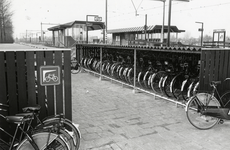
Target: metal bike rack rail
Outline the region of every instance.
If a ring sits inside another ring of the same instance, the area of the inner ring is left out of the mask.
[[[99,76],[99,80],[102,80],[102,78],[106,78],[112,81],[114,81],[123,85],[130,87],[132,87],[134,92],[132,93],[136,93],[136,90],[138,90],[154,96],[154,100],[156,96],[157,97],[158,97],[171,102],[176,103],[174,104],[179,105],[184,107],[187,105],[183,103],[169,98],[165,97],[161,95],[159,95],[155,93],[148,91],[138,87],[125,83],[122,81],[117,80],[102,74],[98,73],[94,71],[89,70],[85,68],[81,68],[85,71],[89,73],[91,73],[95,75],[98,75]]]

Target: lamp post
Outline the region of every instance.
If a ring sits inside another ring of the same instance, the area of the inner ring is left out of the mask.
[[[172,5],[171,7],[172,3],[172,0],[169,0],[169,5],[168,18],[168,33],[167,42],[167,46],[170,46],[170,34],[171,26],[170,28],[171,24],[171,9]],[[178,1],[189,2],[189,0],[175,0],[173,1]]]
[[[159,1],[163,2],[163,19],[161,31],[161,41],[163,47],[164,37],[164,29],[165,15],[165,4],[166,0],[152,0],[155,1]]]
[[[86,15],[86,42],[88,45],[88,26],[92,26],[91,22],[89,25],[88,21],[88,17],[94,17],[94,21],[102,21],[102,17],[100,17],[97,15]]]
[[[205,23],[201,22],[194,22],[202,25],[202,27],[197,30],[200,31],[201,31],[201,44],[200,44],[202,48],[203,44],[203,31],[204,31],[203,27],[204,29],[203,24]]]
[[[105,30],[104,28],[105,32],[104,35],[105,33],[105,39],[104,43],[107,44],[107,34],[108,24],[108,20],[107,22],[108,18],[108,1],[106,0],[105,5],[106,5],[105,8],[106,6],[105,11]]]

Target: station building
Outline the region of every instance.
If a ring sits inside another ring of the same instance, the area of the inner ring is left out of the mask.
[[[144,26],[140,27],[135,27],[116,29],[108,30],[107,32],[108,34],[112,34],[112,44],[117,45],[158,45],[162,44],[160,43],[161,35],[162,25],[150,25],[152,26],[148,26],[147,25],[146,30]],[[176,34],[176,38],[178,38],[178,33],[185,32],[185,30],[180,30],[176,27],[178,26],[170,26],[170,33],[172,33]],[[167,40],[168,26],[164,26],[164,38],[163,43],[166,43]]]
[[[63,24],[62,24],[48,28],[49,31],[52,31],[52,44],[57,47],[69,47],[75,44],[76,43],[84,43],[86,42],[87,34],[87,29],[86,29],[88,26],[88,31],[99,30],[101,30],[105,28],[104,22],[87,21],[76,21],[78,20]]]

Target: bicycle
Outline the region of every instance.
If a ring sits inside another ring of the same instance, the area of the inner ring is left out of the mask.
[[[78,128],[79,125],[74,123],[65,117],[64,114],[59,114],[47,117],[42,120],[39,119],[39,113],[41,108],[38,104],[38,106],[32,107],[25,107],[23,108],[23,112],[27,112],[32,113],[34,118],[36,118],[36,119],[38,123],[34,128],[37,129],[43,129],[47,127],[55,127],[57,123],[60,127],[57,131],[56,129],[57,132],[62,131],[60,132],[66,136],[64,137],[67,137],[69,144],[72,150],[73,149],[78,150],[80,145],[80,141],[81,135],[80,131]],[[33,128],[32,126],[29,127]]]
[[[195,127],[202,130],[209,129],[213,127],[218,123],[223,123],[223,119],[230,120],[230,108],[227,106],[230,102],[230,91],[225,92],[221,97],[217,89],[217,85],[222,83],[220,82],[222,81],[212,81],[211,80],[210,85],[212,88],[211,93],[206,92],[200,93],[198,93],[191,97],[188,102],[185,109],[187,118],[190,123]],[[226,78],[225,81],[230,79],[230,78]],[[217,97],[216,99],[215,94],[216,92]]]
[[[7,116],[5,116],[1,115],[1,117],[5,118],[7,122],[14,124],[16,124],[16,126],[14,134],[12,135],[6,131],[4,129],[0,128],[2,132],[6,134],[11,140],[9,143],[9,141],[5,141],[2,139],[0,139],[0,149],[3,150],[10,150],[14,149],[19,150],[29,150],[33,149],[37,150],[52,149],[69,150],[70,149],[68,144],[65,138],[62,134],[51,132],[54,128],[53,127],[51,128],[47,127],[47,129],[35,130],[31,131],[25,130],[25,126],[26,122],[30,122],[33,118],[31,113],[24,113],[23,115]],[[17,134],[19,133],[19,129],[21,132],[20,137],[21,138],[17,139]],[[22,139],[22,135],[24,135],[25,136],[23,140]],[[57,129],[60,126],[56,126]],[[2,109],[0,110],[4,110],[6,109]]]
[[[80,132],[75,124],[65,118],[63,114],[56,115],[54,116],[50,116],[46,118],[41,121],[39,118],[40,106],[35,106],[37,107],[27,107],[23,108],[23,112],[25,113],[16,114],[17,116],[22,117],[27,117],[34,118],[26,122],[27,126],[27,129],[24,131],[28,131],[28,133],[32,133],[35,134],[42,132],[49,132],[53,134],[56,134],[64,139],[67,144],[69,148],[77,150],[79,149],[80,139]],[[35,118],[36,118],[38,123],[35,127],[32,126],[32,122],[34,119]],[[14,137],[10,135],[10,134],[3,130],[4,134],[5,133],[9,135],[7,136]],[[25,123],[23,126],[23,129],[25,129]],[[17,141],[21,141],[21,137],[23,136],[20,136],[20,140]],[[3,141],[3,143],[7,144],[7,143]],[[0,140],[1,142],[1,138]]]
[[[80,72],[81,68],[81,66],[79,62],[77,61],[75,57],[71,60],[71,72],[72,74],[76,74]]]

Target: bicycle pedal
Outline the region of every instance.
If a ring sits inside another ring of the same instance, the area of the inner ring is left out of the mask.
[[[224,122],[225,121],[221,119],[219,122],[219,124],[223,124]]]

